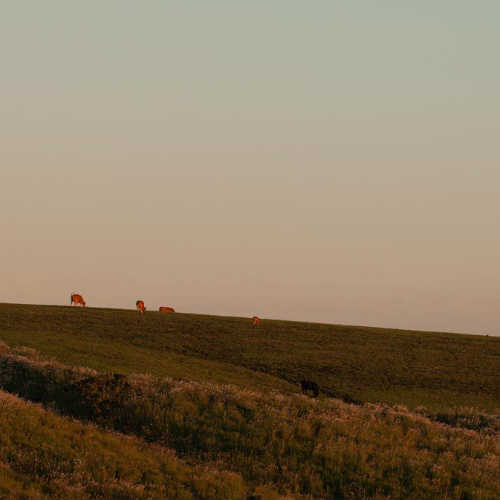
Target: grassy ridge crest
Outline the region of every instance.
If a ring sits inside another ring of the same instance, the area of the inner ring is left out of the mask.
[[[68,307],[0,304],[0,338],[12,345],[21,345],[34,348],[45,355],[71,364],[88,366],[101,371],[113,371],[127,374],[138,372],[218,383],[230,383],[258,390],[277,390],[286,393],[299,391],[298,382],[303,378],[315,381],[329,394],[347,394],[357,400],[377,403],[404,404],[411,408],[422,406],[434,409],[471,406],[491,412],[500,407],[500,338],[455,334],[415,332],[396,330],[264,320],[258,328],[253,328],[251,319],[182,314],[164,315],[151,312],[140,318],[135,311],[100,309],[75,310]]]

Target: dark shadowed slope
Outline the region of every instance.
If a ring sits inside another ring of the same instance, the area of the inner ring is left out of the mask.
[[[134,311],[103,309],[75,309],[61,307],[0,304],[0,338],[10,344],[34,347],[42,353],[67,363],[83,365],[98,369],[125,372],[146,372],[264,389],[275,388],[285,392],[298,390],[298,382],[303,378],[315,381],[330,394],[348,395],[362,401],[400,403],[413,407],[421,405],[433,408],[461,406],[473,406],[491,410],[500,407],[500,338],[442,333],[428,333],[360,327],[263,320],[259,327],[253,328],[251,319],[183,314],[163,315],[151,312],[141,317]]]

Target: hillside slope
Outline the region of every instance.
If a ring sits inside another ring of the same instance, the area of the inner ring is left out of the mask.
[[[499,416],[476,413],[464,414],[449,426],[399,406],[391,408],[385,405],[351,405],[334,398],[315,399],[300,395],[286,395],[276,392],[263,393],[231,386],[137,375],[127,377],[45,361],[31,349],[11,349],[0,342],[0,388],[46,406],[50,411],[44,411],[0,391],[0,467],[10,472],[5,479],[0,472],[0,488],[16,491],[25,483],[32,489],[50,493],[51,498],[62,487],[61,498],[73,487],[85,498],[181,498],[276,500],[281,494],[287,498],[384,499],[497,499],[500,491],[498,434],[500,422]],[[55,411],[96,425],[98,430],[54,415]],[[123,435],[110,434],[109,429],[132,436],[129,442]]]
[[[360,327],[264,320],[255,329],[248,318],[221,317],[186,314],[162,314],[150,312],[141,317],[135,311],[103,309],[0,304],[0,339],[12,346],[21,345],[34,348],[43,354],[67,363],[88,366],[99,370],[126,373],[150,373],[157,376],[172,376],[219,383],[229,383],[262,390],[275,389],[287,393],[298,391],[298,382],[304,378],[317,382],[325,393],[334,396],[347,396],[366,402],[402,403],[412,408],[422,405],[434,409],[469,406],[491,411],[500,408],[500,338],[457,334],[417,332]]]
[[[181,498],[186,500],[196,498],[241,498],[245,490],[241,477],[235,474],[189,466],[177,459],[172,450],[146,444],[142,440],[106,431],[65,418],[31,404],[0,390],[0,498],[58,498],[62,499],[111,498],[132,499],[145,498]]]

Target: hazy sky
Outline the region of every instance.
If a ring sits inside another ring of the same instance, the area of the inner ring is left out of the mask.
[[[139,297],[152,309],[163,303],[186,312],[244,315],[342,323],[500,334],[500,63],[499,0],[383,0],[125,1],[5,1],[0,4],[0,302],[68,303],[71,290],[83,293],[89,306],[133,307]]]

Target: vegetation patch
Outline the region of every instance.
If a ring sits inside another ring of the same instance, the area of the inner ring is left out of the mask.
[[[156,446],[148,445],[138,439],[103,431],[94,426],[84,424],[59,416],[4,392],[0,390],[0,498],[55,498],[68,499],[107,498],[134,499],[138,498],[219,499],[245,499],[246,493],[244,482],[237,474],[186,465],[176,458],[172,451]]]
[[[100,309],[0,304],[0,338],[12,345],[22,345],[37,349],[42,354],[70,364],[88,366],[103,372],[150,373],[156,376],[184,377],[202,382],[229,383],[259,391],[276,390],[285,393],[300,392],[300,381],[305,379],[317,383],[323,394],[350,398],[355,401],[406,405],[412,409],[421,406],[437,411],[462,407],[476,407],[490,414],[500,407],[500,338],[457,334],[416,332],[360,327],[263,320],[254,328],[251,318],[237,318],[149,312],[142,316],[135,311]]]
[[[103,427],[136,436],[155,444],[174,449],[181,458],[193,466],[203,464],[242,476],[248,493],[268,489],[270,484],[283,495],[323,498],[497,498],[500,492],[500,483],[497,472],[500,466],[498,434],[494,418],[477,430],[447,425],[401,407],[376,404],[350,405],[340,400],[246,390],[232,386],[136,375],[126,377],[99,373],[86,369],[74,369],[57,363],[44,361],[31,352],[29,357],[6,352],[0,359],[0,386],[72,416],[86,419]]]

